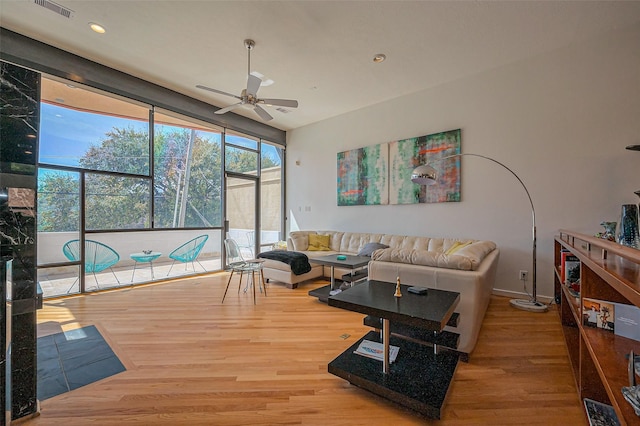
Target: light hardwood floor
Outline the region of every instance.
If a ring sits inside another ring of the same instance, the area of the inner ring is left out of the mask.
[[[586,425],[576,390],[556,310],[543,314],[512,309],[506,298],[494,296],[484,320],[479,341],[469,363],[460,363],[450,389],[442,421],[432,422],[327,373],[327,363],[369,330],[362,323],[362,315],[330,307],[307,295],[308,290],[327,284],[323,280],[304,284],[294,291],[275,283],[267,284],[268,296],[259,295],[255,307],[249,294],[237,293],[236,277],[224,304],[220,304],[228,273],[104,293],[47,301],[38,313],[38,322],[45,328],[66,330],[93,324],[97,327],[126,367],[127,371],[41,402],[41,415],[24,423],[30,425],[326,425],[477,425],[481,424],[520,425]]]

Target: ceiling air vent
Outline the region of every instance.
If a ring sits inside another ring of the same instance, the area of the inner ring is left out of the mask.
[[[58,4],[48,0],[34,0],[34,3],[38,5],[46,8],[58,14],[67,18],[71,18],[73,11]]]
[[[276,110],[286,114],[290,112],[291,111],[281,107],[279,107],[277,108],[276,109]]]

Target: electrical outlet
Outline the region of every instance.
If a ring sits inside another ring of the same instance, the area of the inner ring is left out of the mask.
[[[527,281],[528,279],[528,271],[524,270],[520,270],[519,273],[519,280],[523,281]]]

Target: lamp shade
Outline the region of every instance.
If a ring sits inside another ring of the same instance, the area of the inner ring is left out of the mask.
[[[432,167],[428,165],[421,165],[413,170],[411,177],[411,182],[422,185],[433,185],[437,183],[437,174],[436,170]]]

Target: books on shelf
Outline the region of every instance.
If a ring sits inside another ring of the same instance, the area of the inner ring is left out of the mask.
[[[614,409],[611,405],[605,404],[588,398],[584,398],[584,403],[590,426],[619,426],[620,422]]]
[[[384,351],[383,344],[371,341],[364,339],[360,344],[354,353],[381,361],[385,360],[384,359]],[[389,347],[389,362],[393,363],[395,360],[399,351],[399,347],[391,345]]]
[[[561,254],[561,281],[568,285],[572,283],[578,282],[580,279],[580,262],[577,256],[568,251],[563,251]]]
[[[597,299],[583,298],[582,312],[583,318],[583,325],[613,332],[615,327],[615,303]]]
[[[640,307],[637,306],[619,303],[615,303],[614,330],[615,334],[624,337],[640,341]]]

